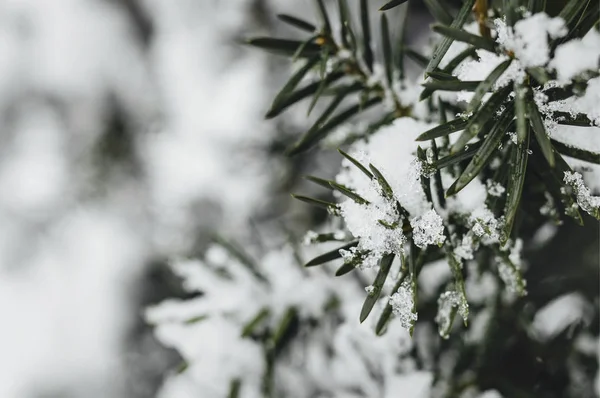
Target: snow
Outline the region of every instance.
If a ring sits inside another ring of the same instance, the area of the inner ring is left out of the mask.
[[[596,29],[592,29],[581,39],[574,39],[559,45],[555,51],[554,57],[550,62],[548,66],[556,70],[559,83],[564,84],[568,83],[575,77],[583,72],[590,70],[598,70],[599,67],[598,60],[600,56],[600,34]]]
[[[393,293],[389,300],[389,302],[392,306],[393,313],[398,317],[402,327],[408,330],[412,327],[419,317],[413,310],[414,303],[413,298],[413,289],[409,278],[406,278],[399,288],[397,292]]]
[[[428,210],[424,193],[420,187],[419,174],[415,168],[416,150],[418,144],[415,140],[417,136],[429,129],[435,126],[409,118],[404,117],[395,120],[392,124],[382,128],[365,142],[358,142],[350,149],[349,153],[364,165],[373,164],[383,175],[390,185],[395,197],[406,210],[413,216],[418,216]],[[372,201],[378,196],[373,183],[358,169],[344,159],[343,164],[344,168],[336,178],[338,182],[354,189],[367,200]]]
[[[523,243],[521,239],[518,239],[514,242],[510,242],[503,248],[504,250],[509,249],[509,254],[507,259],[502,256],[496,256],[495,261],[498,269],[498,273],[510,294],[516,294],[522,296],[527,294],[525,289],[526,285],[526,281],[522,278],[521,271],[523,267],[523,262],[521,258],[521,254]]]
[[[485,80],[494,69],[503,62],[510,58],[505,55],[500,55],[484,50],[480,49],[476,51],[479,58],[478,60],[468,59],[462,62],[452,74],[461,80],[466,81],[474,81]],[[496,81],[492,87],[494,91],[506,86],[510,83],[515,80],[521,81],[525,77],[525,73],[519,61],[513,61],[507,69]],[[473,92],[462,91],[457,94],[457,101],[470,102],[474,94]],[[484,102],[492,95],[487,93],[483,98]]]
[[[366,141],[357,142],[350,149],[349,153],[366,167],[371,163],[380,171],[389,184],[393,192],[393,199],[387,198],[377,180],[368,178],[362,171],[345,159],[342,164],[343,168],[336,178],[337,182],[353,190],[370,203],[363,204],[347,199],[340,204],[341,212],[347,227],[354,237],[359,238],[359,244],[355,252],[371,251],[367,267],[374,265],[384,254],[391,253],[401,254],[406,239],[402,231],[400,216],[395,201],[408,211],[414,220],[429,211],[431,206],[426,199],[420,183],[419,163],[415,156],[417,145],[414,139],[431,126],[409,118],[400,118],[390,125],[384,127]],[[422,234],[417,236],[424,239],[433,239],[433,243],[439,242],[439,235],[427,238]],[[440,222],[429,216],[426,220]]]
[[[203,296],[194,299],[181,301],[168,300],[148,310],[145,317],[157,326],[156,333],[161,342],[177,349],[190,365],[186,372],[171,377],[163,387],[158,397],[187,398],[199,393],[215,396],[225,395],[231,378],[238,377],[242,380],[244,397],[262,397],[260,386],[265,365],[263,347],[250,339],[240,339],[241,328],[261,309],[267,308],[270,314],[264,322],[273,330],[288,309],[294,307],[301,319],[328,320],[328,311],[334,311],[342,324],[325,322],[319,328],[299,333],[303,337],[292,339],[289,357],[283,356],[276,368],[276,385],[286,396],[301,397],[311,396],[312,387],[336,394],[345,389],[359,388],[373,396],[388,396],[387,389],[414,375],[401,369],[410,369],[410,362],[406,357],[412,346],[408,332],[402,328],[400,322],[390,322],[386,335],[379,337],[373,333],[373,323],[381,311],[379,304],[374,309],[369,321],[362,324],[358,323],[358,313],[365,296],[364,289],[351,278],[333,279],[330,273],[316,269],[306,270],[296,264],[290,247],[266,252],[257,263],[258,270],[268,279],[266,284],[253,277],[246,268],[217,246],[212,246],[203,260],[179,260],[171,265],[183,279],[184,287],[190,291],[203,291]],[[300,255],[315,256],[321,249],[307,247]],[[334,296],[341,305],[334,310],[325,308]],[[205,320],[192,323],[186,322],[201,315],[209,315]],[[228,273],[227,277],[215,271],[224,267]]]
[[[533,329],[538,340],[545,342],[550,340],[571,325],[577,322],[588,319],[589,308],[586,299],[578,293],[568,293],[554,299],[536,312],[533,321]]]
[[[486,182],[487,191],[490,196],[501,197],[504,193],[506,189],[499,183],[489,179]]]
[[[138,181],[116,182],[107,193],[101,194],[94,157],[100,135],[105,127],[110,98],[119,102],[133,122],[153,114],[155,95],[140,48],[120,7],[110,3],[65,0],[50,2],[24,1],[0,1],[0,122],[2,126],[2,154],[0,162],[0,187],[4,193],[0,200],[0,300],[4,326],[0,334],[0,397],[13,398],[58,394],[90,397],[119,396],[124,378],[123,339],[132,319],[128,291],[151,250],[147,245],[148,235],[139,201],[143,195]]]
[[[440,62],[439,68],[446,68],[448,63],[462,52],[468,48],[468,44],[460,41],[453,41],[451,45],[446,53]],[[479,34],[479,25],[475,22],[470,22],[463,25],[462,29],[470,33],[475,34]]]
[[[431,209],[422,215],[414,218],[410,222],[413,229],[413,239],[416,246],[422,249],[429,245],[433,245],[442,246],[445,240],[443,220],[437,213],[435,210]]]
[[[477,398],[503,398],[501,394],[498,391],[494,390],[487,390],[478,396]]]
[[[232,38],[247,21],[248,0],[232,0],[218,4],[188,1],[174,3],[157,1],[127,2],[4,0],[0,2],[0,117],[3,132],[0,177],[0,288],[5,326],[0,334],[3,357],[0,361],[0,396],[7,398],[59,395],[91,398],[133,396],[123,392],[130,371],[125,365],[131,356],[126,340],[137,318],[138,285],[147,262],[185,252],[196,246],[198,233],[215,226],[237,226],[255,209],[271,175],[255,162],[232,160],[231,151],[238,150],[239,159],[244,158],[248,147],[260,146],[271,130],[262,120],[270,87],[263,82],[271,74],[264,56],[258,53],[240,53],[222,37]],[[132,176],[118,164],[98,165],[98,152],[115,103],[131,126],[133,154],[139,173]],[[143,45],[124,3],[139,4],[155,29],[151,40]],[[202,206],[211,201],[225,210],[208,212]],[[235,117],[223,117],[235,109]]]
[[[389,201],[382,198],[378,204],[374,202],[367,205],[359,204],[351,200],[347,200],[341,204],[341,211],[348,229],[354,237],[360,238],[358,249],[351,250],[353,254],[356,250],[363,251],[363,250],[373,252],[374,262],[381,258],[384,254],[393,253],[399,254],[403,252],[403,244],[406,239],[401,228],[390,229],[378,222],[378,220],[383,220],[389,224],[393,224],[397,220],[399,216],[396,212],[394,204]],[[373,191],[377,191],[374,186]]]
[[[387,388],[387,392],[384,398],[393,398],[398,396],[398,392],[401,392],[405,396],[413,398],[427,398],[431,396],[431,386],[433,379],[433,375],[431,372],[423,371],[415,371],[401,376],[394,379]]]
[[[600,210],[600,196],[593,196],[588,187],[585,186],[581,174],[576,172],[564,172],[564,182],[572,188],[576,194],[577,198],[577,204],[585,211],[591,214],[597,214]]]
[[[466,294],[470,303],[475,304],[482,304],[493,300],[497,294],[499,290],[497,279],[489,272],[485,272],[481,275],[477,273],[476,267],[469,267],[469,275],[465,281]],[[476,262],[471,264],[476,265]]]
[[[423,266],[418,278],[419,296],[426,300],[431,299],[435,297],[439,288],[450,279],[452,275],[450,267],[447,260],[444,259],[429,263]]]
[[[513,52],[523,67],[530,67],[543,66],[547,64],[549,60],[549,50],[548,39],[549,37],[553,39],[563,37],[568,33],[564,21],[560,17],[551,18],[545,13],[537,13],[518,21],[514,26],[514,30],[506,26],[505,21],[498,19],[494,20],[497,33],[497,43],[507,50]]]
[[[479,207],[473,211],[469,218],[469,225],[472,231],[477,237],[481,239],[484,244],[497,243],[500,236],[502,224],[501,221],[495,218],[493,213],[484,205]]]
[[[575,99],[571,104],[571,110],[574,112],[578,112],[586,114],[593,124],[600,127],[600,107],[598,107],[598,102],[600,99],[600,77],[589,79],[588,82],[587,87],[584,95]]]
[[[266,322],[272,329],[291,306],[301,318],[324,320],[319,330],[303,331],[275,372],[284,396],[312,396],[317,389],[332,397],[359,390],[369,397],[430,397],[433,373],[419,369],[409,356],[413,344],[406,329],[414,324],[412,286],[407,281],[398,292],[390,292],[389,280],[367,323],[358,324],[358,314],[377,269],[362,271],[358,277],[332,278],[334,268],[302,269],[289,246],[260,251],[258,267],[269,283],[263,283],[219,246],[211,246],[201,260],[177,257],[195,248],[198,232],[217,226],[244,234],[244,222],[261,207],[281,164],[254,162],[246,150],[270,143],[272,127],[261,119],[269,101],[271,72],[263,54],[240,52],[222,39],[239,36],[239,27],[247,24],[248,0],[215,3],[143,1],[156,32],[145,50],[137,43],[120,2],[51,2],[4,0],[0,4],[0,106],[4,130],[0,172],[0,264],[0,306],[6,322],[0,341],[0,396],[10,398],[61,394],[86,397],[119,397],[124,368],[123,340],[134,311],[127,297],[144,264],[153,258],[172,257],[172,268],[188,292],[203,294],[190,300],[168,300],[148,310],[146,319],[156,327],[156,335],[164,345],[175,348],[188,363],[187,371],[167,377],[159,397],[226,396],[231,378],[244,378],[241,397],[262,397],[260,383],[265,365],[263,347],[251,339],[240,338],[241,327],[265,307],[271,314]],[[349,232],[360,240],[359,249],[350,250],[345,259],[373,250],[362,264],[374,267],[384,253],[402,254],[407,238],[395,222],[410,221],[418,247],[445,243],[443,222],[456,214],[467,217],[468,233],[455,237],[460,243],[453,252],[462,259],[471,260],[478,245],[496,242],[499,223],[485,207],[486,195],[503,195],[504,187],[477,179],[449,201],[447,211],[432,210],[419,184],[423,166],[415,159],[416,136],[435,125],[404,117],[349,149],[364,165],[374,164],[391,184],[395,197],[386,199],[380,186],[345,161],[337,179],[370,201],[366,206],[341,197],[342,218]],[[585,38],[560,45],[553,60],[548,60],[548,38],[564,36],[563,22],[539,13],[519,22],[513,31],[498,29],[499,41],[518,56],[493,89],[522,78],[525,66],[546,65],[557,70],[557,85],[567,84],[583,71],[597,68],[600,35],[593,29]],[[102,134],[112,97],[139,126],[133,144],[141,172],[133,177],[116,173],[113,181],[99,183],[91,157]],[[551,303],[536,314],[536,326],[544,339],[587,315],[583,297],[577,297]],[[597,209],[600,180],[596,166],[567,158],[579,173],[564,177],[576,190],[580,207]],[[552,109],[586,113],[600,126],[600,78],[591,79],[585,94],[564,104],[540,104]],[[487,304],[500,289],[489,270],[479,275],[467,261],[466,291],[471,303]],[[587,149],[598,147],[598,129],[562,126],[547,118],[551,137]],[[451,276],[447,260],[425,265],[417,283],[423,300],[433,297]],[[506,57],[479,50],[480,61],[467,60],[453,73],[463,80],[481,80]],[[378,64],[370,81],[384,85],[388,104],[394,94],[404,106],[416,103],[420,80],[395,81],[389,89]],[[385,336],[375,337],[373,327],[384,305],[391,302],[398,318],[390,322]],[[477,341],[489,314],[476,312],[470,337]],[[500,275],[512,285],[518,282],[515,271],[500,261]],[[341,244],[302,248],[302,255],[314,256]],[[448,291],[440,307],[443,313],[456,304],[456,292]],[[467,45],[454,42],[440,67]],[[425,102],[414,105],[414,117],[429,117]],[[512,262],[521,267],[518,240],[509,253]],[[276,4],[305,12],[303,3],[290,1]],[[409,220],[401,220],[396,201],[409,211]],[[332,297],[340,300],[333,316],[327,316]],[[335,240],[351,238],[336,225]],[[537,241],[543,241],[554,231],[538,230]],[[303,112],[290,113],[293,120],[307,122]],[[314,243],[317,232],[307,233],[306,243]],[[443,171],[445,187],[453,178]],[[490,390],[479,398],[499,396]],[[476,33],[477,23],[464,28]],[[469,94],[459,93],[459,99],[470,100]],[[338,142],[348,130],[339,130]],[[215,204],[206,212],[205,203]]]
[[[486,332],[487,333],[492,317],[492,312],[489,308],[484,308],[473,316],[471,322],[470,320],[469,328],[466,335],[466,341],[470,344],[476,345],[481,343],[485,337]]]
[[[477,176],[464,188],[457,194],[447,198],[447,205],[446,207],[449,213],[455,213],[468,215],[485,205],[485,201],[487,196],[487,191],[485,186]],[[444,169],[441,174],[442,178],[442,183],[445,187],[449,187],[454,182],[455,178],[446,171]]]
[[[438,324],[440,336],[446,340],[449,336],[450,327],[453,323],[452,312],[454,308],[459,308],[461,304],[460,294],[454,291],[447,291],[442,293],[438,299],[438,311],[436,315],[435,320]]]
[[[263,355],[263,349],[259,344],[249,339],[240,338],[240,330],[238,325],[224,318],[218,317],[208,322],[200,322],[190,325],[182,326],[170,324],[163,325],[157,329],[156,334],[158,338],[163,344],[177,349],[183,356],[189,365],[184,374],[176,378],[172,378],[166,383],[158,397],[171,398],[191,398],[196,390],[203,391],[211,396],[226,396],[232,379],[244,378],[244,397],[260,397],[258,393],[250,394],[246,392],[259,391],[261,377],[264,371],[264,365],[255,359]],[[187,383],[192,383],[193,388],[185,388]],[[208,340],[212,344],[203,344]]]
[[[477,243],[474,239],[473,233],[466,233],[462,238],[459,245],[455,246],[454,253],[458,258],[466,260],[472,260],[474,257],[474,251],[477,247]]]

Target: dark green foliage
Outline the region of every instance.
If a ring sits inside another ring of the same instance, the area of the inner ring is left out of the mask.
[[[546,66],[526,68],[523,81],[507,81],[505,72],[519,60],[515,55],[496,44],[492,19],[505,17],[509,27],[526,16],[525,11],[554,13],[564,18],[569,28],[567,36],[550,42],[552,52],[560,43],[581,37],[598,23],[599,11],[589,0],[571,0],[559,5],[543,0],[460,1],[424,0],[424,4],[437,22],[431,29],[443,36],[429,57],[405,46],[404,38],[406,13],[396,20],[393,12],[380,14],[381,41],[369,21],[374,5],[367,0],[359,0],[357,10],[351,10],[345,0],[337,0],[339,31],[332,34],[333,15],[329,15],[322,0],[316,0],[320,21],[318,26],[291,16],[280,16],[281,20],[309,34],[304,40],[258,38],[251,40],[250,44],[300,60],[302,64],[277,94],[267,117],[274,117],[301,100],[312,97],[309,107],[316,115],[309,129],[285,152],[289,155],[305,153],[316,147],[338,127],[355,117],[369,124],[340,141],[342,147],[357,140],[364,139],[400,117],[423,117],[420,108],[401,97],[404,93],[395,87],[406,84],[404,66],[407,57],[423,69],[426,78],[420,98],[429,111],[424,120],[438,124],[419,135],[417,141],[424,142],[415,154],[426,172],[418,177],[425,196],[436,212],[443,215],[445,243],[418,248],[414,245],[413,216],[404,209],[385,176],[374,164],[363,164],[343,150],[338,152],[376,185],[386,204],[393,204],[396,220],[375,220],[386,229],[402,231],[408,242],[400,251],[383,253],[373,283],[360,312],[360,323],[368,317],[376,304],[400,289],[402,282],[411,283],[415,311],[432,320],[436,305],[419,292],[418,279],[422,267],[435,259],[445,258],[453,277],[438,293],[450,290],[458,295],[461,306],[451,307],[449,327],[439,333],[449,340],[434,348],[439,352],[452,348],[458,355],[448,396],[462,396],[468,384],[497,388],[505,396],[525,397],[536,396],[562,397],[567,395],[543,395],[549,390],[527,384],[517,384],[518,374],[499,381],[495,375],[506,350],[518,350],[517,341],[533,344],[530,332],[531,317],[524,312],[529,298],[518,297],[513,309],[496,296],[496,302],[474,304],[474,313],[489,308],[493,321],[479,343],[471,347],[460,338],[453,338],[453,322],[457,314],[465,316],[464,323],[467,328],[467,290],[465,281],[477,267],[478,272],[491,272],[500,284],[500,272],[495,262],[500,261],[515,275],[518,293],[524,296],[525,284],[520,270],[508,254],[518,238],[527,240],[545,221],[566,222],[565,214],[581,225],[586,216],[580,213],[575,192],[563,182],[565,172],[573,172],[563,157],[570,157],[600,165],[600,154],[553,139],[548,118],[560,124],[588,127],[593,123],[586,115],[554,112],[536,102],[539,94],[547,95],[549,101],[567,100],[584,94],[589,79],[598,75],[595,70],[584,73],[567,85],[549,88],[543,85],[557,77],[556,71]],[[499,194],[488,193],[485,203],[498,222],[500,235],[492,244],[478,236],[472,237],[478,250],[468,268],[457,252],[462,240],[472,229],[468,215],[452,213],[453,197],[476,179],[506,188]],[[313,259],[304,265],[310,267],[341,259],[340,249],[353,249],[351,258],[337,268],[335,275],[363,280],[356,270],[371,253],[354,240]],[[477,49],[491,52],[505,58],[482,80],[462,80],[455,76],[457,68],[467,58],[477,59]],[[351,188],[336,181],[309,176],[308,180],[331,192],[339,193],[362,206],[372,204]],[[442,102],[439,91],[466,91],[474,93],[468,104]],[[386,302],[376,323],[375,332],[380,336],[394,317],[391,304]],[[294,194],[298,200],[326,209],[333,215],[340,215],[338,204]],[[442,60],[455,40],[467,44],[467,48],[440,66]],[[394,286],[384,286],[396,256],[402,264]],[[290,308],[277,330],[285,330],[298,314]],[[556,207],[552,217],[538,214],[545,200]],[[471,20],[479,24],[480,35],[465,31],[462,27]],[[401,0],[386,2],[379,10],[386,12],[407,2]],[[315,242],[337,241],[333,233],[323,233],[314,238]],[[360,28],[352,28],[352,11],[359,11]],[[372,77],[377,63],[383,67],[383,76]],[[319,72],[314,81],[302,83],[311,72]],[[526,350],[527,362],[536,356]],[[465,380],[465,368],[474,373]],[[539,285],[530,290],[543,294]],[[478,9],[483,5],[489,5],[483,14]],[[498,335],[495,328],[501,328],[505,334]],[[495,341],[507,336],[507,341]]]
[[[309,267],[323,264],[336,259],[341,258],[340,250],[347,250],[357,245],[359,241],[355,241],[347,244],[317,257],[309,261],[304,267]]]
[[[388,254],[383,257],[380,262],[379,266],[379,270],[375,279],[372,285],[373,289],[372,292],[368,293],[360,313],[360,322],[362,323],[367,318],[376,302],[377,302],[382,290],[385,281],[389,273],[393,261],[395,256],[392,254]]]
[[[391,1],[390,1],[380,8],[379,10],[382,11],[388,10],[405,3],[409,0],[393,0]]]
[[[512,118],[512,107],[508,107],[504,112],[502,116],[497,120],[479,148],[468,165],[457,180],[449,187],[446,193],[447,196],[453,195],[461,190],[479,174],[497,149],[500,142],[504,136]]]
[[[278,14],[277,17],[281,20],[297,28],[307,32],[312,33],[316,31],[316,27],[312,24],[299,18],[295,17],[285,14]]]
[[[467,43],[477,48],[484,49],[494,53],[495,45],[493,41],[489,39],[469,33],[463,30],[439,24],[434,24],[432,30],[454,40]]]
[[[425,73],[431,72],[437,67],[448,50],[454,39],[450,37],[445,37],[442,41],[436,48],[425,70]],[[449,27],[457,29],[462,27],[467,20],[471,10],[474,4],[475,0],[465,0],[457,16]]]

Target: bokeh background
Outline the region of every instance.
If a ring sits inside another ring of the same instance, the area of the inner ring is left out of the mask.
[[[239,0],[225,1],[199,0],[4,0],[0,1],[0,249],[0,398],[56,397],[152,397],[164,373],[178,362],[175,354],[157,345],[142,318],[144,307],[179,293],[179,283],[164,272],[165,259],[199,251],[213,229],[233,230],[260,207],[270,176],[258,155],[276,131],[262,117],[279,75],[267,56],[238,44],[247,31],[269,31],[272,2]]]
[[[313,17],[313,8],[310,0],[0,0],[0,398],[38,398],[153,397],[165,377],[180,361],[176,353],[158,345],[142,315],[145,308],[168,297],[185,297],[185,293],[165,266],[167,259],[201,253],[214,231],[234,236],[255,226],[300,216],[288,205],[286,190],[307,165],[283,158],[280,145],[307,125],[304,111],[292,112],[274,123],[263,119],[273,95],[289,74],[289,63],[242,45],[242,39],[250,34],[290,33],[274,20],[275,13],[283,11]],[[411,17],[410,41],[417,46],[427,41],[418,34],[427,28],[427,15]],[[310,167],[327,169],[329,159],[317,157]],[[592,229],[586,232],[593,240],[598,234]]]

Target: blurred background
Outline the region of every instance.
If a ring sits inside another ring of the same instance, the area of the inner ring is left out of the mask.
[[[175,354],[157,345],[142,318],[144,307],[180,292],[179,282],[163,274],[165,259],[201,250],[212,230],[230,231],[259,210],[270,179],[265,163],[257,162],[274,132],[274,126],[262,120],[280,70],[264,54],[238,45],[246,31],[270,31],[273,2],[256,0],[53,0],[1,0],[0,7],[0,192],[0,313],[0,398],[98,397],[152,397],[160,384],[164,372],[178,362]],[[290,5],[296,1],[277,1],[278,6]]]
[[[144,308],[168,297],[186,297],[177,279],[166,270],[167,259],[201,253],[214,231],[235,236],[255,225],[276,222],[279,216],[298,217],[288,203],[289,186],[295,184],[299,171],[308,167],[327,170],[328,158],[315,158],[309,167],[300,160],[289,161],[280,154],[282,145],[306,126],[305,111],[292,112],[273,123],[263,120],[271,99],[290,72],[289,62],[240,45],[243,38],[251,34],[290,34],[273,20],[277,11],[313,17],[312,1],[305,0],[0,0],[0,263],[0,398],[35,398],[154,397],[165,375],[181,361],[175,352],[159,346],[142,317]],[[418,33],[427,27],[427,16],[411,18],[411,42],[425,42]],[[599,241],[593,228],[586,233]],[[328,168],[334,174],[338,166]]]

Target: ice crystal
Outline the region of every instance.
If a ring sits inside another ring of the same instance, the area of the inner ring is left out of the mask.
[[[348,250],[342,249],[339,250],[339,254],[340,254],[345,264],[351,264],[355,260],[357,253],[356,254],[357,250],[356,247],[353,247]]]
[[[477,242],[474,241],[472,234],[468,233],[462,239],[460,245],[456,246],[454,250],[454,254],[461,259],[470,260],[474,258],[473,253],[477,248],[478,246]]]
[[[411,164],[411,168],[409,170],[410,176],[415,179],[422,177],[430,178],[434,176],[437,170],[435,166],[432,166],[433,160],[429,161],[429,159],[425,160],[418,159],[414,159]],[[433,154],[430,155],[433,157]]]
[[[315,232],[311,230],[309,230],[304,236],[302,240],[302,244],[305,245],[309,245],[315,243],[318,237],[318,234]]]
[[[468,225],[470,225],[472,232],[481,239],[484,244],[487,244],[497,242],[500,236],[502,224],[501,221],[495,218],[493,214],[485,205],[474,210],[469,219]]]
[[[375,290],[375,287],[372,285],[370,285],[365,287],[365,291],[366,291],[368,295],[372,295]]]
[[[519,268],[522,264],[522,260],[521,255],[523,247],[523,240],[519,238],[518,238],[510,248],[509,260]]]
[[[389,299],[389,303],[391,304],[393,313],[398,317],[403,328],[410,329],[418,319],[417,313],[413,311],[414,307],[413,294],[413,289],[409,280],[405,279],[398,290]]]
[[[375,267],[381,259],[385,253],[378,252],[374,251],[368,251],[362,250],[358,247],[353,247],[348,250],[340,249],[339,252],[345,264],[353,265],[358,267],[361,269],[369,269]]]
[[[585,186],[581,174],[577,172],[564,172],[564,182],[570,186],[576,194],[577,198],[577,204],[585,211],[592,215],[599,217],[600,215],[600,196],[593,196],[588,187]]]
[[[433,150],[431,147],[426,149],[426,160],[429,165],[433,164],[434,162],[434,157],[435,155]]]
[[[355,237],[359,238],[358,250],[363,251],[372,251],[381,255],[389,253],[394,253],[398,254],[402,252],[402,246],[406,239],[400,227],[395,227],[391,228],[385,225],[392,225],[397,224],[400,217],[393,203],[381,197],[378,203],[374,202],[367,204],[359,204],[351,200],[344,201],[341,206],[344,219],[349,230]]]
[[[443,219],[432,209],[421,216],[413,218],[410,222],[413,229],[413,239],[416,246],[423,249],[428,245],[436,245],[441,246],[445,240]]]
[[[377,252],[370,252],[363,258],[362,263],[358,266],[362,269],[367,269],[375,267],[379,262],[383,256],[384,255]]]
[[[455,291],[446,291],[439,296],[438,303],[438,311],[435,320],[438,324],[440,336],[446,340],[449,336],[449,332],[453,322],[454,317],[457,312],[464,318],[468,312],[468,307],[465,301],[461,297],[459,293]]]
[[[485,230],[481,222],[478,221],[473,225],[472,230],[473,232],[476,236],[481,237],[484,235],[485,235]]]
[[[502,196],[506,189],[499,183],[488,179],[486,182],[487,190],[489,195],[493,196],[498,197]]]
[[[504,283],[507,289],[511,293],[521,296],[528,294],[525,289],[526,285],[526,281],[521,277],[520,267],[516,264],[512,263],[510,260],[500,256],[496,257],[496,262],[498,269],[498,273],[500,277]]]

